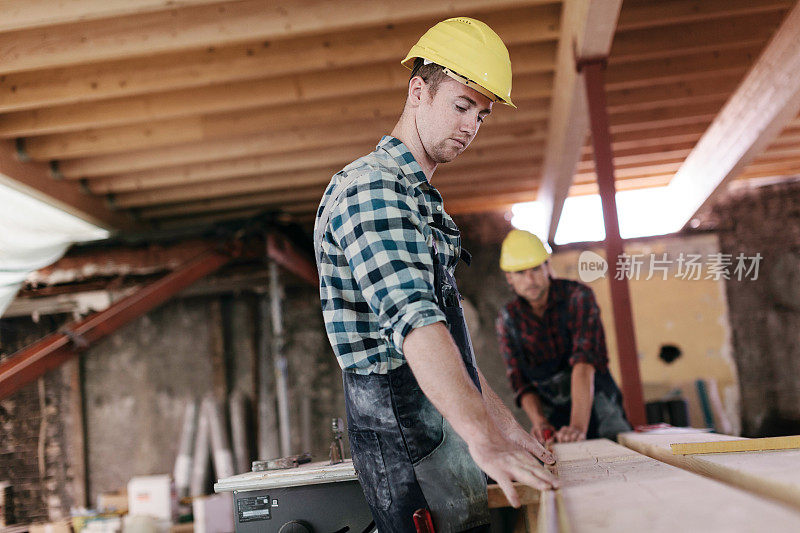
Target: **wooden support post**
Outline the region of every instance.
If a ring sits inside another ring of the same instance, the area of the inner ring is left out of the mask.
[[[625,409],[629,420],[634,426],[646,424],[642,387],[639,371],[629,288],[627,280],[616,275],[616,267],[623,253],[623,244],[620,234],[615,195],[616,194],[613,159],[606,104],[604,81],[605,60],[593,60],[579,65],[583,72],[587,91],[593,145],[596,169],[601,198],[606,236],[606,255],[609,266],[609,279],[614,316],[614,321],[621,373]]]
[[[278,407],[281,450],[281,455],[286,456],[291,454],[291,425],[289,407],[288,372],[288,362],[284,355],[285,339],[283,325],[283,289],[280,278],[279,267],[275,261],[270,261],[269,267],[270,281],[270,293],[271,313],[273,332],[273,356]]]
[[[270,305],[269,297],[265,294],[259,294],[256,312],[256,325],[258,369],[258,417],[257,422],[258,438],[257,459],[264,460],[280,457],[280,450],[276,409],[274,365],[271,348],[271,337],[268,332]]]

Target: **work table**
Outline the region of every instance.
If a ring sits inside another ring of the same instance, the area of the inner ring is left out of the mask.
[[[679,456],[672,455],[670,443],[730,440],[736,437],[699,432],[652,435],[631,432],[619,435],[620,444],[604,439],[555,445],[553,450],[557,458],[556,470],[561,483],[561,489],[542,493],[529,489],[520,494],[525,504],[516,531],[529,531],[571,533],[591,532],[672,533],[677,532],[800,532],[800,450],[763,451]],[[493,486],[490,490],[490,507],[508,505],[499,490]]]

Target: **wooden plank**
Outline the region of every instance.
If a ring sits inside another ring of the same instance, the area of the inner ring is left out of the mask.
[[[232,137],[199,143],[187,143],[152,149],[132,151],[109,155],[81,158],[59,162],[60,169],[66,176],[85,177],[99,176],[129,171],[139,171],[162,167],[263,154],[272,154],[298,150],[360,142],[364,143],[365,153],[373,149],[382,134],[390,132],[397,119],[393,118],[378,120],[370,119],[334,124],[321,124],[312,129],[297,127],[275,131],[256,132],[250,135]],[[530,123],[503,126],[502,130],[487,135],[484,127],[473,146],[487,146],[495,141],[509,142],[529,140],[537,132]]]
[[[168,10],[184,7],[201,5],[220,2],[217,0],[138,0],[134,2],[127,0],[72,0],[68,2],[54,2],[50,0],[0,0],[0,13],[4,14],[0,22],[0,32],[4,32],[64,24]]]
[[[255,120],[233,120],[225,116],[198,116],[179,119],[153,121],[141,124],[92,129],[60,134],[44,135],[27,139],[25,143],[26,152],[33,160],[45,160],[71,158],[114,153],[218,138],[273,129],[296,127],[291,124],[276,124],[266,113],[255,114]],[[550,96],[552,87],[549,74],[530,74],[517,80],[515,93],[524,99],[538,99]],[[399,94],[395,113],[399,113],[402,108],[403,96]],[[314,127],[323,122],[315,120]],[[403,67],[396,66],[398,73]],[[239,117],[247,113],[236,113]],[[336,123],[342,123],[340,116]]]
[[[94,129],[66,134],[43,135],[26,140],[26,149],[31,158],[42,160],[87,157],[91,155],[111,154],[136,149],[142,150],[189,141],[195,147],[199,141],[266,131],[272,129],[291,127],[298,122],[304,123],[309,114],[315,113],[315,128],[327,123],[346,124],[341,115],[357,117],[361,114],[382,118],[396,115],[401,94],[384,92],[362,99],[334,99],[307,104],[296,104],[283,109],[271,106],[264,108],[194,117],[149,122],[145,124]],[[736,86],[738,79],[727,75],[712,79],[609,92],[609,110],[613,113],[662,110],[668,107],[685,107],[718,102]],[[508,123],[520,122],[545,115],[542,105],[551,92],[550,75],[531,74],[520,76],[515,92],[526,107],[515,111],[501,110],[487,122],[487,127],[501,122]],[[69,176],[79,174],[65,169]],[[364,130],[360,129],[356,135],[363,136]],[[151,165],[154,160],[144,157]]]
[[[342,165],[332,166],[294,172],[281,172],[233,178],[218,179],[202,182],[202,187],[194,183],[176,186],[140,190],[115,194],[112,202],[116,208],[126,208],[175,203],[210,198],[310,186],[320,186],[322,191],[333,175],[341,169]],[[501,164],[492,161],[454,166],[438,173],[434,180],[438,188],[446,190],[446,185],[474,181],[483,182],[490,173],[496,176],[525,176],[530,174],[536,160],[526,154],[522,153],[515,158],[507,159]]]
[[[652,85],[715,77],[725,73],[743,76],[758,57],[763,46],[744,46],[746,47],[699,52],[676,57],[647,59],[641,61],[617,63],[612,55],[609,59],[606,81],[609,86],[619,88],[647,87]]]
[[[277,41],[255,41],[223,47],[216,46],[182,52],[25,72],[7,74],[0,79],[0,111],[19,110],[192,88],[252,79],[268,75],[274,77],[331,69],[351,68],[358,65],[397,61],[408,51],[408,47],[438,18],[367,29],[339,34],[329,34]],[[552,71],[554,67],[555,41],[536,41],[552,32],[548,25],[558,21],[549,17],[537,17],[542,14],[540,8],[533,7],[480,14],[482,18],[502,35],[515,65],[522,63],[539,72]]]
[[[199,115],[218,114],[213,120],[223,127],[226,120],[242,122],[240,115],[250,114],[250,121],[259,120],[259,115],[270,115],[275,122],[281,122],[281,115],[293,115],[284,119],[289,122],[315,115],[321,120],[335,112],[341,118],[338,108],[347,107],[354,116],[360,108],[375,107],[374,113],[395,115],[398,100],[407,82],[408,73],[393,62],[364,66],[354,70],[350,67],[276,78],[270,69],[270,78],[250,80],[105,100],[98,102],[60,105],[40,109],[11,112],[0,115],[0,137],[22,137],[74,131],[91,128],[108,127]],[[682,75],[673,74],[653,78],[651,70],[638,71],[639,63],[618,66],[615,76],[609,76],[607,89],[622,96],[621,101],[612,99],[612,109],[645,101],[658,110],[661,100],[678,106],[681,101],[669,94],[664,95],[665,90],[688,97],[700,97],[711,92],[723,98],[735,87],[748,65],[741,56],[736,56],[736,68],[724,64],[716,69],[709,69],[713,62],[671,62],[669,72],[681,71]],[[541,71],[541,62],[537,57],[532,60],[514,58],[515,94],[516,100],[530,99],[536,96],[549,97],[552,86],[552,74]],[[639,89],[631,94],[621,92],[629,89]],[[687,66],[700,70],[693,75]],[[662,66],[664,60],[657,60],[657,65]],[[224,112],[234,112],[226,118]]]
[[[677,531],[702,532],[730,532],[793,531],[800,527],[800,513],[736,488],[686,471],[653,459],[607,440],[593,440],[579,443],[557,444],[555,448],[564,507],[573,531],[600,533],[604,531],[670,533]]]
[[[689,221],[699,209],[708,204],[719,191],[778,136],[780,132],[797,116],[800,109],[800,78],[796,74],[800,68],[800,49],[797,45],[797,36],[800,32],[800,5],[796,5],[790,12],[752,69],[698,143],[669,186],[669,194],[681,199],[675,206],[675,217],[683,223]]]
[[[270,174],[305,172],[321,168],[342,167],[366,153],[366,148],[362,142],[356,144],[309,150],[304,150],[265,156],[260,156],[167,168],[162,170],[140,172],[89,180],[84,184],[92,194],[106,194],[138,191],[173,186],[195,185],[204,182]],[[495,162],[502,163],[511,160],[529,159],[534,160],[542,151],[529,143],[515,144],[469,150],[459,157],[457,168],[477,163]]]
[[[381,0],[366,3],[356,0],[343,0],[333,3],[323,0],[310,0],[300,3],[270,4],[260,0],[239,0],[172,10],[168,12],[152,13],[10,32],[0,35],[0,73],[14,72],[154,54],[185,49],[241,43],[246,41],[282,39],[325,32],[342,32],[370,26],[397,24],[411,19],[440,18],[453,15],[451,6],[446,3],[412,0],[399,4]],[[540,5],[542,19],[553,11],[552,0],[460,0],[459,11],[477,13],[504,8]]]
[[[620,442],[634,450],[664,462],[741,488],[784,503],[800,509],[800,450],[717,454],[711,455],[674,455],[670,447],[671,443],[689,443],[715,441],[721,444],[726,442],[737,441],[737,437],[705,433],[693,433],[662,435],[652,435],[629,432],[620,435]]]
[[[759,451],[800,449],[800,436],[784,436],[782,437],[775,437],[737,440],[684,443],[675,443],[670,445],[673,455],[682,455]]]
[[[691,22],[716,23],[718,19],[744,15],[750,15],[774,12],[786,12],[794,4],[793,0],[778,0],[754,2],[750,0],[673,0],[654,2],[626,2],[621,13],[618,27],[620,31],[686,24]]]
[[[123,192],[221,179],[285,171],[296,171],[346,163],[366,152],[367,148],[363,142],[325,147],[316,147],[279,153],[263,154],[232,159],[228,158],[217,160],[124,173],[90,179],[87,184],[88,189],[95,194],[102,194]],[[701,124],[703,128],[714,119],[710,109],[718,109],[717,105],[701,104],[696,106],[667,107],[647,112],[624,113],[611,116],[617,124],[612,128],[612,132],[621,132],[677,126],[688,124]],[[507,158],[518,158],[521,153],[535,155],[543,153],[543,146],[527,141],[523,143],[513,142],[509,144],[489,143],[492,149],[482,148],[480,141],[458,158],[456,164],[490,160],[501,161]],[[683,160],[693,145],[685,144],[679,151],[664,154],[648,149],[645,154],[632,157],[624,157],[624,153],[615,158],[617,168],[623,169],[638,164],[649,164],[679,157]],[[593,161],[580,161],[576,169],[579,174],[593,171]],[[84,178],[79,175],[71,175],[65,167],[60,170],[68,178]],[[544,118],[538,113],[524,113],[533,120]],[[792,151],[793,156],[798,155],[797,151]]]
[[[377,96],[383,98],[382,107],[388,107],[386,95],[394,95],[392,108],[394,116],[408,82],[408,71],[395,62],[365,66],[355,69],[330,69],[320,72],[242,81],[211,86],[120,98],[98,102],[62,105],[40,109],[13,112],[0,115],[0,137],[24,137],[140,123],[152,121],[242,110],[251,111],[255,108],[267,107],[262,113],[276,110],[280,113],[282,106],[294,104],[295,110],[310,102],[324,103],[324,109],[330,110]],[[537,72],[539,66],[534,64],[534,71],[528,70],[528,64],[522,61],[515,69],[521,96],[526,99],[549,97],[552,87],[552,74]],[[309,110],[305,118],[313,113]],[[327,99],[332,101],[318,102]]]
[[[45,163],[23,162],[18,159],[14,144],[8,141],[0,141],[0,182],[35,197],[86,221],[109,230],[131,228],[134,222],[126,215],[109,211],[103,200],[83,194],[74,183],[58,182],[51,177],[49,168]]]
[[[583,78],[576,70],[576,58],[603,57],[608,55],[614,35],[621,6],[621,0],[577,0],[565,3],[562,16],[562,29],[558,46],[555,77],[545,158],[539,197],[544,206],[544,214],[549,241],[554,238],[565,199],[571,184],[573,172],[579,159],[588,126],[588,115]]]
[[[614,64],[648,59],[676,57],[705,51],[710,52],[729,49],[764,45],[779,26],[784,16],[783,12],[769,12],[759,14],[733,17],[715,21],[711,24],[701,21],[683,25],[680,29],[680,38],[677,38],[675,27],[650,28],[620,32],[615,36],[610,55]]]
[[[517,491],[521,505],[526,506],[531,505],[535,506],[539,503],[541,491],[518,482],[512,484]],[[489,508],[494,508],[509,507],[512,505],[508,501],[504,493],[497,484],[492,484],[487,486],[488,498],[488,504]]]

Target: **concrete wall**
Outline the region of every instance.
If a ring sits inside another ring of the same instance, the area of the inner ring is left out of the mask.
[[[745,281],[730,280],[726,285],[733,339],[734,356],[739,369],[742,391],[743,433],[748,436],[762,436],[800,433],[800,322],[800,182],[750,189],[743,189],[730,193],[703,217],[705,226],[716,229],[720,237],[722,251],[735,257],[741,253],[751,257],[758,253],[762,256],[758,279]]]

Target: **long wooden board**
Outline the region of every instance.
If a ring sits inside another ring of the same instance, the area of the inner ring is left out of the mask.
[[[800,436],[785,436],[783,437],[777,437],[750,439],[743,439],[719,441],[710,441],[687,443],[674,443],[670,445],[673,455],[679,455],[742,452],[796,449],[800,448]]]
[[[782,502],[800,509],[800,449],[738,453],[718,453],[706,455],[673,455],[670,445],[676,443],[693,443],[714,441],[721,442],[738,441],[736,437],[706,433],[695,433],[664,435],[652,435],[629,432],[619,435],[620,442],[631,449],[683,469],[716,479],[769,498]]]
[[[800,531],[800,513],[776,502],[765,499],[748,492],[658,461],[607,440],[593,440],[579,443],[557,444],[554,450],[558,463],[562,506],[572,533],[630,532],[671,533],[677,532],[725,532]]]

